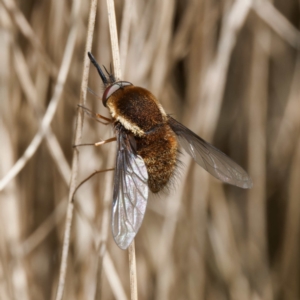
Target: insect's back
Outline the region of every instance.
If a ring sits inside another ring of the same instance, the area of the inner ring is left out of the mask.
[[[156,127],[149,133],[144,137],[136,138],[137,144],[137,153],[143,158],[147,168],[149,178],[148,181],[148,185],[150,189],[154,194],[162,190],[168,183],[170,179],[173,175],[176,167],[177,157],[177,148],[178,150],[177,140],[174,133],[171,129],[168,124],[164,124]]]
[[[116,91],[108,100],[107,105],[114,119],[123,125],[126,129],[132,133],[136,141],[136,146],[137,154],[143,158],[148,172],[148,186],[152,192],[157,193],[165,187],[174,173],[176,165],[178,148],[177,138],[167,122],[168,117],[156,98],[147,90],[139,87],[131,86],[126,86]]]

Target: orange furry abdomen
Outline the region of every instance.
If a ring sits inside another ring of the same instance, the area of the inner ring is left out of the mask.
[[[178,150],[178,143],[176,137],[174,133],[168,124],[163,124],[154,129],[149,133],[142,137],[136,138],[137,146],[137,154],[141,156],[144,160],[148,173],[148,185],[150,189],[154,194],[162,190],[169,183],[170,179],[174,174],[176,166]]]

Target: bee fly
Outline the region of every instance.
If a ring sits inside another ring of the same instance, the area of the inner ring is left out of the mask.
[[[145,214],[149,190],[154,193],[158,193],[165,188],[174,174],[178,160],[180,146],[202,167],[212,175],[224,182],[243,188],[252,188],[252,181],[246,171],[219,150],[205,141],[166,113],[161,105],[152,93],[142,87],[138,87],[129,82],[116,80],[113,74],[105,69],[108,76],[107,78],[91,53],[88,53],[89,58],[97,69],[105,87],[102,99],[103,105],[109,109],[116,136],[117,146],[117,152],[114,182],[112,213],[112,231],[115,242],[122,249],[126,249],[130,244],[139,230]]]

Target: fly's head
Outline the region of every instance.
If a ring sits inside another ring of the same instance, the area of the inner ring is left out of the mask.
[[[108,72],[104,66],[105,73],[101,68],[91,53],[87,53],[91,61],[97,69],[105,88],[102,98],[103,105],[108,108],[113,119],[121,123],[124,127],[135,135],[140,137],[145,135],[151,129],[166,122],[167,116],[164,110],[158,101],[152,93],[144,88],[138,87],[127,81],[117,80],[112,72]]]
[[[98,63],[97,62],[94,57],[89,51],[88,55],[91,61],[96,68],[101,78],[105,88],[105,90],[102,97],[102,101],[104,106],[107,107],[107,103],[109,99],[110,100],[111,96],[116,97],[116,96],[120,96],[121,93],[116,93],[118,90],[123,89],[127,86],[132,86],[132,83],[126,81],[122,81],[116,80],[116,79],[111,69],[110,72],[103,66],[107,75],[107,77],[105,74]],[[116,101],[109,101],[113,103]]]

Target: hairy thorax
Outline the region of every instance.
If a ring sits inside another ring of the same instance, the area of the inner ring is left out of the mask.
[[[113,94],[108,100],[107,105],[114,120],[122,124],[128,131],[132,133],[136,141],[136,151],[143,159],[147,168],[148,174],[148,186],[153,193],[159,192],[166,186],[170,179],[174,174],[177,158],[178,144],[175,134],[167,123],[168,117],[156,98],[148,91],[144,89],[130,86],[126,86]]]

